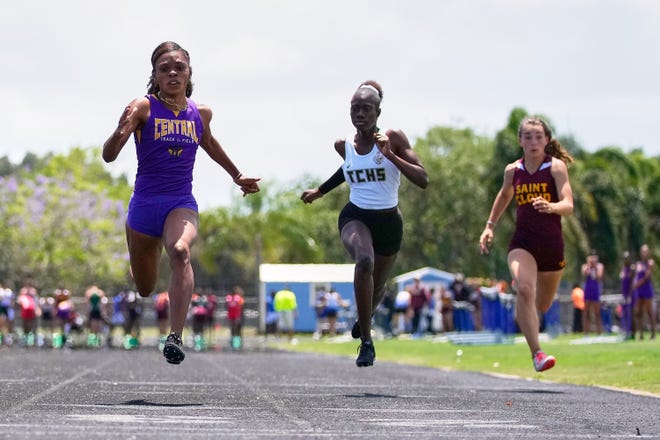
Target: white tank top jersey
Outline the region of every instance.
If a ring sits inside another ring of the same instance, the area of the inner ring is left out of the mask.
[[[342,166],[345,178],[350,188],[350,202],[362,209],[388,209],[398,206],[398,190],[400,183],[400,170],[383,155],[375,144],[370,152],[365,155],[360,155],[356,152],[355,147],[347,138],[345,142],[345,160]]]

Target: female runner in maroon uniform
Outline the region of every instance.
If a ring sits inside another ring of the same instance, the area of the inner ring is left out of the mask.
[[[487,253],[494,236],[495,225],[513,198],[517,200],[516,229],[509,245],[508,262],[513,281],[517,289],[516,316],[518,324],[531,350],[535,371],[543,371],[555,366],[555,357],[546,355],[541,349],[538,338],[539,319],[536,311],[546,312],[552,304],[565,267],[563,238],[561,228],[561,216],[573,214],[573,199],[566,163],[574,161],[552,134],[546,122],[537,117],[528,117],[521,122],[518,132],[518,139],[523,151],[523,158],[505,167],[503,184],[493,203],[489,218],[480,238],[481,253]]]

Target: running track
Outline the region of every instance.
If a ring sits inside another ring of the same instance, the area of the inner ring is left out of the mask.
[[[307,439],[433,439],[440,438],[463,439],[583,439],[660,438],[660,399],[601,389],[406,366],[377,361],[374,367],[357,369],[352,358],[270,351],[262,349],[256,341],[249,342],[245,352],[188,352],[186,360],[179,366],[168,365],[153,346],[128,352],[123,350],[55,350],[12,348],[0,350],[0,438],[13,439],[258,439],[262,438]]]

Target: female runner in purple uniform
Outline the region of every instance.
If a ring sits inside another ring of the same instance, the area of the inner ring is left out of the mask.
[[[487,253],[494,236],[494,228],[511,201],[515,197],[517,204],[515,232],[509,245],[508,264],[517,291],[516,308],[516,318],[529,346],[536,371],[544,371],[554,366],[556,360],[542,351],[539,342],[539,319],[537,311],[546,312],[552,304],[565,267],[563,238],[561,227],[561,217],[573,214],[573,198],[566,164],[574,160],[553,136],[546,122],[537,117],[527,117],[521,122],[518,132],[518,139],[523,151],[523,158],[505,166],[503,184],[494,201],[489,218],[479,240],[481,253]]]
[[[193,170],[197,148],[201,146],[213,160],[221,166],[246,195],[259,191],[258,178],[245,177],[234,164],[212,134],[209,126],[212,116],[212,110],[189,99],[192,93],[190,58],[188,52],[175,42],[164,42],[154,49],[151,57],[152,71],[148,86],[148,95],[132,100],[125,109],[115,130],[103,145],[103,159],[107,162],[114,161],[132,134],[135,139],[138,163],[134,192],[129,205],[126,231],[131,271],[138,292],[145,297],[153,292],[157,281],[160,257],[164,246],[169,258],[171,273],[169,289],[170,305],[170,332],[163,353],[168,363],[179,364],[185,358],[181,336],[194,286],[194,276],[190,260],[190,249],[197,235],[198,209],[192,190]]]

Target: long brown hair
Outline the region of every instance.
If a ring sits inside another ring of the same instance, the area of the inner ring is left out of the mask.
[[[187,50],[183,49],[180,45],[172,41],[166,41],[157,46],[152,53],[151,60],[152,70],[148,85],[148,94],[157,94],[160,90],[155,78],[155,64],[159,57],[168,52],[179,51],[183,52],[188,63],[190,72],[190,77],[186,86],[186,97],[190,97],[193,90],[193,85],[191,80],[192,74],[192,69],[190,66],[190,56]]]
[[[545,153],[561,160],[566,164],[573,163],[574,159],[560,143],[558,140],[552,137],[552,132],[546,121],[539,117],[535,116],[530,116],[524,118],[520,123],[518,131],[518,138],[521,139],[522,130],[524,125],[542,125],[545,135],[548,137],[549,141],[545,148]]]

